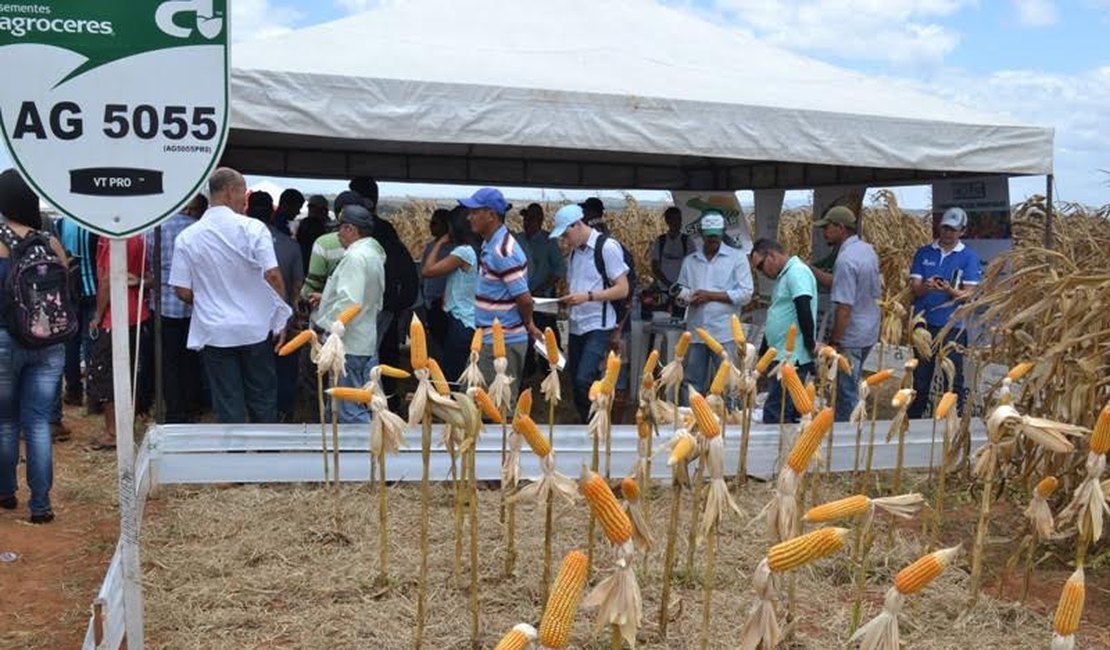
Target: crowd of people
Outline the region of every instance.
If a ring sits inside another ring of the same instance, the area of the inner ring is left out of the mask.
[[[209,406],[220,423],[291,421],[301,374],[316,372],[303,356],[278,357],[283,341],[305,327],[342,338],[347,358],[341,385],[363,386],[375,364],[400,365],[401,334],[414,310],[427,322],[433,351],[450,380],[463,373],[476,327],[486,332],[479,367],[492,377],[491,327],[496,318],[504,328],[509,375],[522,381],[545,369],[532,348],[557,317],[534,309],[534,298],[557,298],[567,316],[566,366],[578,415],[585,423],[590,408],[589,387],[601,376],[607,353],[624,348],[638,283],[630,252],[608,232],[603,203],[596,198],[558,208],[550,232],[543,230],[543,207],[534,203],[521,210],[523,231],[511,232],[505,222],[512,207],[497,188],[485,188],[430,216],[430,239],[416,263],[390,223],[378,215],[378,187],[372,178],[355,178],[330,204],[336,220],[329,220],[328,199],[286,189],[275,202],[267,192],[249,193],[241,173],[220,167],[209,178],[207,196],[197,196],[158,230],[126,240],[129,337],[138,354],[137,410],[149,409],[153,398],[152,319],[161,321],[165,422],[190,422]],[[51,521],[52,439],[62,439],[61,402],[104,413],[106,434],[91,443],[94,450],[115,449],[107,241],[66,218],[55,224],[43,218],[36,195],[12,169],[0,174],[0,485],[0,508],[15,509],[20,436],[25,439],[31,522]],[[839,375],[836,418],[846,420],[854,404],[863,361],[879,339],[881,283],[878,255],[858,234],[857,214],[841,205],[828,210],[815,224],[836,252],[831,271],[813,267],[768,238],[757,240],[747,255],[728,237],[721,213],[704,213],[692,233],[683,232],[681,211],[670,207],[662,214],[667,230],[650,245],[651,274],[685,309],[685,327],[705,329],[730,352],[735,348],[729,320],[753,299],[755,271],[772,282],[761,348],[776,347],[782,360],[789,330],[800,335],[791,360],[805,380],[822,345],[832,345],[852,361],[852,373]],[[74,326],[67,340],[28,344],[20,334],[9,256],[36,233],[45,233],[50,255],[69,269]],[[917,251],[910,273],[915,306],[932,334],[938,334],[980,278],[980,261],[960,240],[968,215],[955,207],[942,216],[937,240]],[[696,336],[686,356],[686,383],[704,393],[720,360]],[[935,363],[926,357],[914,371],[917,396],[909,415],[920,418],[928,404]],[[776,382],[768,382],[763,422],[797,418]],[[830,291],[832,317],[823,342],[818,339],[818,286]],[[366,408],[346,402],[336,406],[341,423],[367,422]],[[155,249],[160,250],[161,278],[157,301],[150,294]],[[362,311],[341,329],[333,329],[338,315],[355,303]],[[948,339],[966,346],[967,334],[957,323]],[[956,391],[963,395],[959,350],[950,355],[957,368]],[[392,408],[400,410],[400,391],[388,384]]]

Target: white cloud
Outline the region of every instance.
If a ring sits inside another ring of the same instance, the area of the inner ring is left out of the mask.
[[[940,23],[939,19],[950,16],[967,7],[978,5],[977,0],[715,0],[715,8],[734,17],[764,40],[797,50],[828,53],[845,58],[888,61],[900,64],[928,65],[939,62],[960,43],[960,33]]]
[[[1012,0],[1014,7],[1017,11],[1019,23],[1026,27],[1046,27],[1056,24],[1059,17],[1054,0]]]
[[[302,18],[301,12],[289,7],[274,5],[268,0],[236,0],[231,3],[232,19],[232,41],[243,41],[279,35],[292,31],[295,23]]]
[[[361,13],[382,4],[386,0],[334,0],[334,4],[341,9],[351,14]]]

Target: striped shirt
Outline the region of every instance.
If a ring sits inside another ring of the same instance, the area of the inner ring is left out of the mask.
[[[329,276],[333,273],[343,256],[345,251],[339,240],[337,231],[318,236],[312,247],[308,269],[300,295],[305,298],[314,293],[322,292]]]
[[[169,283],[169,279],[174,253],[174,245],[177,237],[183,230],[197,223],[197,219],[183,213],[177,213],[169,219],[161,224],[161,306],[156,306],[151,295],[151,301],[152,307],[157,307],[160,315],[169,318],[183,319],[191,317],[192,308],[178,297],[174,289]],[[147,244],[148,265],[153,267],[154,262],[155,240],[156,228],[146,232]]]
[[[490,328],[495,318],[499,319],[504,331],[506,344],[527,343],[528,334],[516,304],[516,298],[528,292],[527,259],[522,248],[503,224],[482,246],[476,290],[475,311],[475,325],[485,329],[485,341],[487,345],[493,343]]]
[[[95,298],[97,294],[97,276],[96,263],[98,236],[70,219],[63,218],[59,222],[57,227],[59,238],[64,248],[70,256],[79,258],[79,265],[81,280],[81,297],[86,298]]]

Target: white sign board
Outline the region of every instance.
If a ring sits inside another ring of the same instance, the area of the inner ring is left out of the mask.
[[[960,240],[975,251],[985,266],[994,256],[1012,249],[1008,178],[1003,175],[934,182],[932,188],[934,229],[943,213],[950,207],[960,207],[968,214],[968,226]]]
[[[227,0],[171,0],[160,2],[91,2],[81,0],[0,4],[0,67],[4,72],[0,93],[0,130],[21,173],[42,197],[61,212],[103,235],[123,236],[139,232],[168,217],[197,192],[221,154],[227,130],[228,94]]]
[[[699,224],[703,215],[710,212],[720,213],[725,219],[726,235],[746,253],[752,249],[752,241],[742,209],[734,192],[707,192],[671,191],[672,197],[675,206],[681,210],[683,217],[683,232],[695,237],[700,237]]]

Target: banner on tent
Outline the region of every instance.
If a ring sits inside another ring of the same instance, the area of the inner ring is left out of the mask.
[[[700,237],[699,224],[703,215],[710,212],[720,213],[725,219],[726,235],[732,239],[732,243],[746,252],[751,250],[752,242],[746,219],[735,193],[731,192],[697,192],[672,190],[671,194],[675,205],[683,212],[683,232],[695,237]]]
[[[943,212],[952,207],[960,207],[968,214],[968,226],[960,240],[975,251],[985,266],[994,256],[1012,249],[1012,230],[1008,178],[1004,176],[987,176],[968,179],[939,181],[932,184],[934,234]]]
[[[64,214],[107,236],[124,236],[140,231],[171,215],[199,189],[220,156],[226,139],[228,111],[228,23],[227,0],[169,0],[161,2],[89,2],[81,0],[54,0],[48,3],[0,4],[0,69],[6,71],[0,89],[0,130],[21,173],[42,197]]]

